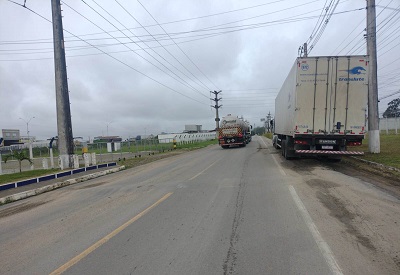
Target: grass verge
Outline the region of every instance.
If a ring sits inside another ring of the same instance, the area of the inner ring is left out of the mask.
[[[51,174],[61,171],[58,169],[42,169],[40,170],[24,171],[20,173],[17,173],[0,175],[0,184],[11,183],[9,182],[14,182],[26,179],[38,177],[49,174]]]
[[[350,147],[349,150],[355,150],[364,152],[364,156],[357,157],[358,158],[378,163],[388,166],[394,167],[400,169],[400,134],[396,135],[395,133],[383,134],[381,132],[380,139],[380,153],[378,154],[369,153],[368,146],[368,135],[361,146],[357,147]]]
[[[152,162],[158,160],[178,155],[186,152],[203,148],[212,145],[218,144],[218,140],[212,140],[210,141],[206,141],[194,143],[186,144],[181,144],[177,145],[177,149],[169,151],[166,151],[158,154],[150,155],[145,155],[141,157],[122,160],[118,161],[118,165],[124,165],[127,169],[135,167]]]
[[[265,133],[263,136],[267,137],[268,139],[272,139],[273,133]]]

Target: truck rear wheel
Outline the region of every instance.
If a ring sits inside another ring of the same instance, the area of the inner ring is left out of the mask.
[[[294,151],[293,153],[292,141],[293,141],[292,139],[288,137],[282,142],[283,148],[284,146],[283,153],[283,157],[284,155],[285,159],[290,160],[294,158],[295,158]]]
[[[289,159],[288,156],[287,139],[285,139],[284,144],[284,150],[283,151],[284,157],[287,161]]]

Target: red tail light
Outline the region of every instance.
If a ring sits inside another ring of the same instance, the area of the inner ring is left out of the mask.
[[[238,134],[238,137],[241,138],[243,137],[243,134]]]
[[[309,143],[307,141],[303,140],[295,140],[294,143],[297,144],[306,145]]]
[[[362,145],[362,142],[347,142],[347,145],[350,146],[358,146]]]

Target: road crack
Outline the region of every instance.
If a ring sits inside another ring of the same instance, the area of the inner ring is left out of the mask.
[[[230,244],[225,261],[224,262],[223,267],[224,275],[229,274],[233,274],[237,259],[237,250],[236,245],[239,240],[238,228],[242,219],[241,219],[243,207],[244,199],[246,191],[246,178],[247,180],[246,174],[250,157],[251,156],[247,156],[244,163],[239,185],[239,189],[237,194],[235,208],[235,213],[232,225],[232,229],[230,237]]]

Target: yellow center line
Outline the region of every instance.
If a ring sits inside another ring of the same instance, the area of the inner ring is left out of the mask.
[[[174,193],[170,192],[165,195],[152,205],[131,219],[101,239],[91,246],[78,255],[73,258],[69,261],[52,272],[50,275],[61,274],[80,261],[95,250],[104,244],[123,230],[131,224],[146,214],[158,205],[165,200]]]
[[[210,168],[217,162],[221,160],[222,158],[215,161],[206,168],[188,180],[190,181],[196,178]]]

